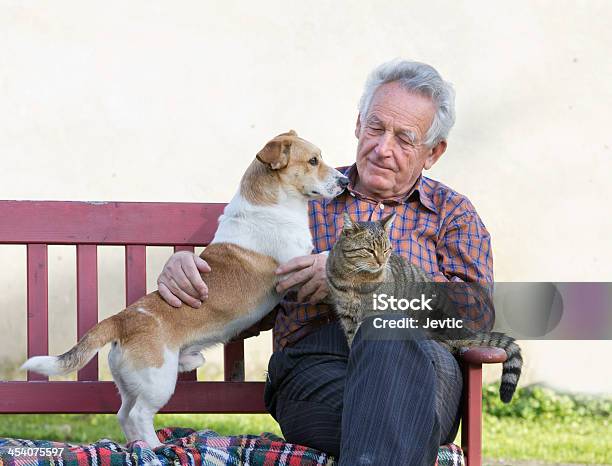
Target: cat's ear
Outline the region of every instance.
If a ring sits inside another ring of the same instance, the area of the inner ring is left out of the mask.
[[[343,217],[344,221],[343,230],[341,231],[345,232],[352,229],[354,225],[353,221],[351,220],[350,215],[346,212],[344,212]]]
[[[393,213],[388,216],[387,217],[380,220],[380,223],[388,234],[389,232],[394,220],[396,215],[397,214]]]

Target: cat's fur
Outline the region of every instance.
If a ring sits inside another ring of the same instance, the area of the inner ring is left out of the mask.
[[[399,255],[392,252],[389,231],[395,215],[376,222],[355,222],[345,213],[342,233],[329,254],[326,267],[331,302],[345,332],[349,347],[362,321],[368,317],[382,312],[373,309],[373,294],[385,294],[399,299],[416,297],[421,295],[436,296],[432,304],[433,311],[404,311],[408,316],[416,318],[423,322],[425,318],[440,319],[457,316],[456,308],[442,286],[434,284],[431,276]],[[425,331],[425,336],[436,340],[456,356],[462,348],[475,347],[497,347],[506,350],[507,359],[503,364],[500,392],[500,398],[506,403],[510,401],[514,393],[521,373],[522,361],[520,348],[511,337],[499,332],[477,332],[465,329]]]

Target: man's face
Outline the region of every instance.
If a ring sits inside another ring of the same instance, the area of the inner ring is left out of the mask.
[[[381,199],[400,196],[407,193],[412,187],[424,168],[429,170],[446,149],[446,142],[442,141],[432,148],[423,144],[427,132],[433,120],[436,108],[430,99],[404,90],[396,81],[380,86],[375,93],[366,115],[359,115],[355,133],[358,139],[357,160],[358,180],[356,189],[369,196]]]

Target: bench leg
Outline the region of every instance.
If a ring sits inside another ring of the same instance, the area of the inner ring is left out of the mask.
[[[464,366],[464,390],[461,443],[465,455],[467,460],[467,466],[481,466],[482,460],[482,365],[465,363]]]

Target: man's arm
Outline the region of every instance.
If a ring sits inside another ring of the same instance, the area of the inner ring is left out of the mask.
[[[450,221],[443,227],[436,249],[437,260],[440,271],[434,274],[434,281],[443,283],[448,282],[448,293],[455,306],[460,317],[469,328],[480,331],[490,331],[493,327],[495,315],[492,299],[493,283],[493,261],[490,235],[471,203],[466,199],[465,211]]]

